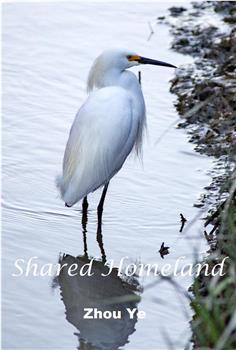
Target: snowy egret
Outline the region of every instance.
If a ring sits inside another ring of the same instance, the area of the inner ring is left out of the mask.
[[[87,210],[87,195],[100,187],[105,186],[97,209],[102,211],[104,201],[110,179],[120,170],[130,152],[134,149],[138,155],[141,151],[143,131],[145,126],[145,102],[139,82],[134,73],[126,69],[141,64],[149,64],[176,68],[174,65],[140,56],[128,50],[112,49],[104,52],[96,59],[89,73],[87,84],[89,96],[78,112],[71,128],[63,159],[63,174],[58,180],[58,186],[66,206],[70,207],[84,198],[83,205]]]

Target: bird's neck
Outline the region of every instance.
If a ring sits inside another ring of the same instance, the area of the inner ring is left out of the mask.
[[[124,70],[126,71],[123,71],[119,78],[118,85],[122,87],[127,90],[133,94],[138,94],[138,96],[141,92],[142,94],[140,85],[136,76],[134,73],[128,70]]]
[[[118,68],[114,67],[108,70],[98,69],[97,70],[95,65],[90,71],[87,84],[87,88],[88,92],[90,92],[95,89],[99,89],[110,86],[119,86],[133,93],[137,92],[138,94],[141,90],[140,85],[134,73],[126,70],[122,71]]]
[[[117,83],[119,79],[119,75],[121,74],[121,71],[115,67],[112,68],[108,70],[104,69],[101,65],[98,68],[95,61],[94,67],[93,65],[90,71],[87,82],[87,91],[90,92],[93,90],[102,88],[108,86],[118,85]]]

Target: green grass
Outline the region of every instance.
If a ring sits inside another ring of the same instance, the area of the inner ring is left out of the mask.
[[[215,248],[210,251],[207,261],[211,267],[220,262],[226,257],[228,257],[224,265],[224,276],[204,276],[203,273],[195,279],[192,290],[194,295],[191,305],[194,312],[192,323],[194,349],[236,350],[236,205],[235,194],[236,184],[235,177],[236,171],[234,171],[230,178],[230,189],[228,197],[224,205],[224,208],[220,211],[219,218],[220,223],[216,233],[216,239],[217,243]]]

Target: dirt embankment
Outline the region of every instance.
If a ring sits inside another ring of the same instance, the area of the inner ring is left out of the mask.
[[[226,4],[224,10],[227,11],[227,16],[222,17],[222,21],[233,17],[231,21],[235,20],[235,25],[230,28],[225,29],[228,33],[222,34],[216,26],[208,24],[202,23],[194,25],[194,13],[179,26],[173,27],[172,32],[175,38],[172,45],[172,48],[184,54],[190,54],[196,58],[195,63],[186,69],[177,70],[176,76],[172,83],[171,91],[178,96],[177,109],[186,120],[179,125],[185,127],[193,124],[192,137],[191,141],[197,144],[197,150],[217,157],[234,153],[236,146],[236,17],[236,4]],[[198,16],[200,16],[202,9],[197,9]],[[217,3],[213,8],[217,11],[219,6]],[[232,12],[232,16],[228,14]]]
[[[212,184],[206,188],[208,192],[203,201],[211,202],[212,208],[205,221],[206,230],[204,234],[209,244],[209,254],[206,260],[212,267],[227,257],[227,262],[225,266],[225,275],[221,277],[206,276],[203,274],[195,279],[192,289],[194,296],[192,307],[195,313],[192,322],[194,349],[216,349],[231,350],[236,349],[236,173],[235,169],[236,155],[236,2],[231,1],[209,2],[194,2],[189,10],[182,7],[171,7],[169,17],[157,19],[170,25],[173,37],[172,48],[180,53],[194,56],[194,64],[182,67],[176,71],[176,75],[172,82],[171,91],[178,96],[176,107],[182,118],[179,127],[186,128],[190,136],[190,141],[196,145],[196,150],[207,155],[216,157],[218,164],[214,173]],[[221,174],[216,174],[219,169]]]

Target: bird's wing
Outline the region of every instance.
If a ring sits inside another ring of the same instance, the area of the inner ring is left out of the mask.
[[[138,125],[136,125],[132,112],[132,97],[127,91],[119,87],[106,87],[92,93],[79,111],[75,119],[71,129],[64,156],[63,167],[63,176],[59,183],[63,199],[70,207],[89,193],[108,182],[113,175],[121,168],[126,158],[132,149],[136,138]]]

